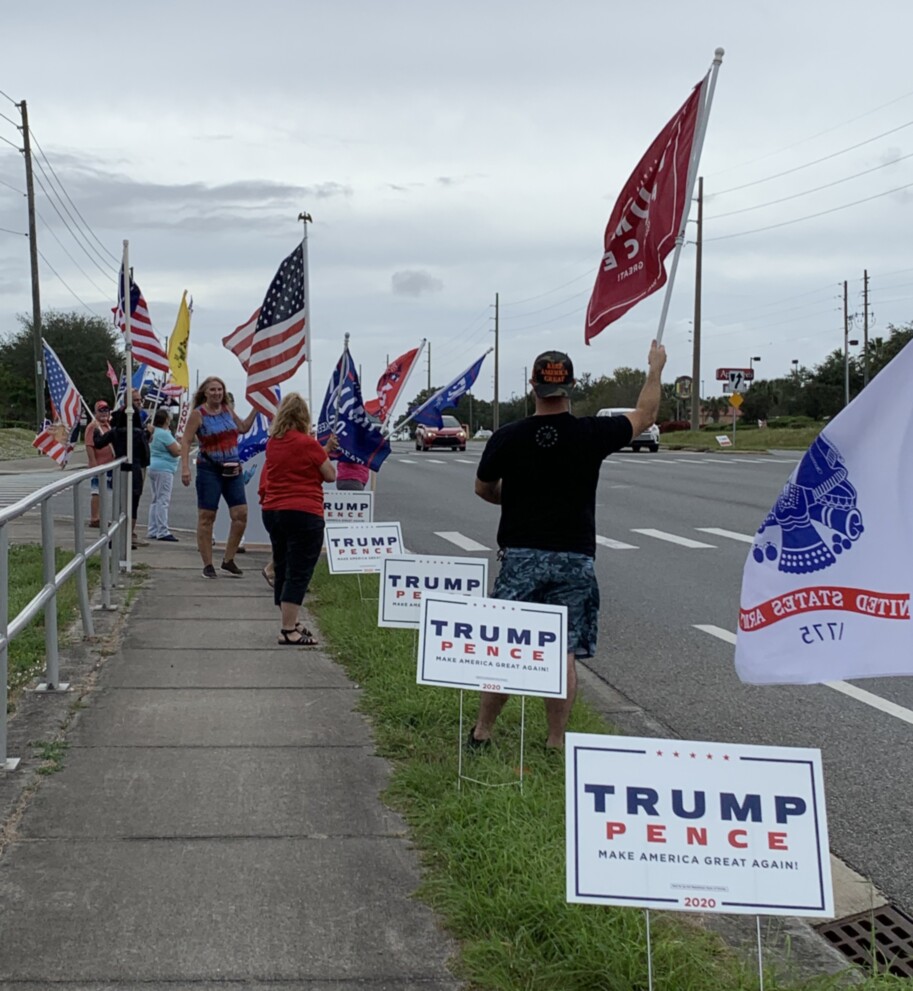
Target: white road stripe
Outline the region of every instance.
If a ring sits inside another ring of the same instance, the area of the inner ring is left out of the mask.
[[[428,463],[439,464],[447,464],[447,461],[429,458],[426,458],[422,460]]]
[[[476,463],[472,460],[459,458],[455,458],[454,461],[465,464],[472,464]]]
[[[436,535],[452,543],[466,551],[489,551],[490,548],[475,541],[459,532],[453,531],[446,531],[442,532],[435,532]]]
[[[731,458],[730,461],[736,463],[750,464],[754,465],[763,464],[765,459],[760,458],[754,459],[749,459]]]
[[[632,532],[651,537],[690,548],[697,549],[712,549],[716,546],[662,531],[648,528],[640,529],[634,528]]]
[[[409,464],[415,464],[418,463],[414,460],[402,458],[398,458],[397,460],[402,463]]]
[[[701,460],[706,463],[727,464],[729,463],[731,459],[725,458],[702,458]]]
[[[913,711],[844,681],[822,683],[823,685],[844,695],[894,717],[908,724],[913,725]],[[732,645],[736,644],[736,634],[716,626],[710,625],[695,624],[695,628],[718,638]]]
[[[626,543],[599,535],[596,535],[596,543],[602,546],[612,549],[617,550],[638,549],[637,546]]]
[[[720,528],[710,527],[702,527],[700,528],[695,528],[697,531],[707,533],[711,535],[723,537],[747,543],[752,543],[754,539],[753,535],[744,534]]]

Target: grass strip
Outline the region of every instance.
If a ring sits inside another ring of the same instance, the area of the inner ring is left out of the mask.
[[[773,449],[805,451],[820,432],[822,425],[812,427],[759,429],[755,426],[737,425],[734,442],[731,419],[728,423],[722,422],[713,428],[696,431],[678,431],[662,434],[660,438],[661,449],[673,450],[688,447],[696,447],[709,450],[740,451],[768,451]],[[725,436],[732,442],[730,447],[721,448],[715,436]]]
[[[36,457],[42,457],[41,452],[32,446],[35,436],[35,431],[22,428],[2,428],[0,432],[0,460],[4,460]]]
[[[42,547],[37,545],[16,545],[9,548],[9,618],[14,618],[43,587]],[[45,668],[44,616],[43,611],[9,645],[9,686],[11,690],[22,687]],[[57,592],[57,617],[59,641],[63,644],[67,629],[78,613],[78,596],[75,576]],[[100,562],[96,555],[87,562],[89,587],[100,581]],[[58,573],[72,558],[73,552],[57,549],[55,556]]]
[[[489,991],[629,991],[648,987],[644,912],[565,903],[564,757],[544,750],[546,727],[541,699],[527,699],[524,787],[486,787],[464,782],[458,791],[459,691],[416,685],[416,632],[376,627],[378,576],[330,576],[322,560],[313,579],[309,601],[329,648],[363,691],[362,709],[373,721],[379,753],[392,762],[394,771],[385,799],[407,819],[424,864],[420,895],[434,908],[461,946],[456,972],[474,988]],[[718,940],[681,916],[651,916],[655,991],[753,991],[759,986],[756,963],[737,957]],[[519,770],[520,700],[514,698],[504,710],[497,725],[497,746],[489,755],[465,757],[464,772],[492,784],[516,784]],[[610,732],[600,717],[579,699],[569,729],[579,732]],[[467,736],[476,712],[476,693],[465,693],[463,734]],[[900,988],[895,978],[874,978],[858,986],[870,989]],[[837,984],[832,976],[792,987],[825,988]],[[769,973],[764,987],[784,987]]]

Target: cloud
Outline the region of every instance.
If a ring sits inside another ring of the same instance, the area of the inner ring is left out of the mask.
[[[428,294],[443,291],[443,282],[424,270],[403,270],[393,274],[391,278],[393,294],[416,297]]]

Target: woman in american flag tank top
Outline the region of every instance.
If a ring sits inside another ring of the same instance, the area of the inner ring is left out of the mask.
[[[228,401],[224,382],[216,376],[209,376],[198,388],[193,399],[193,407],[182,440],[182,483],[188,487],[191,481],[190,460],[190,446],[195,437],[198,441],[196,486],[198,510],[197,543],[204,567],[202,576],[212,579],[218,577],[213,564],[213,527],[220,500],[224,499],[229,509],[231,524],[223,558],[220,568],[227,576],[240,577],[244,574],[233,560],[246,527],[248,512],[238,448],[238,437],[249,430],[256,416],[256,410],[252,410],[245,419],[240,418]]]

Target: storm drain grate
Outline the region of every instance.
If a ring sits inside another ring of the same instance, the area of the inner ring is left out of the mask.
[[[852,961],[865,969],[882,973],[886,972],[901,977],[913,977],[913,919],[895,907],[888,905],[817,927],[817,931],[837,949]]]

